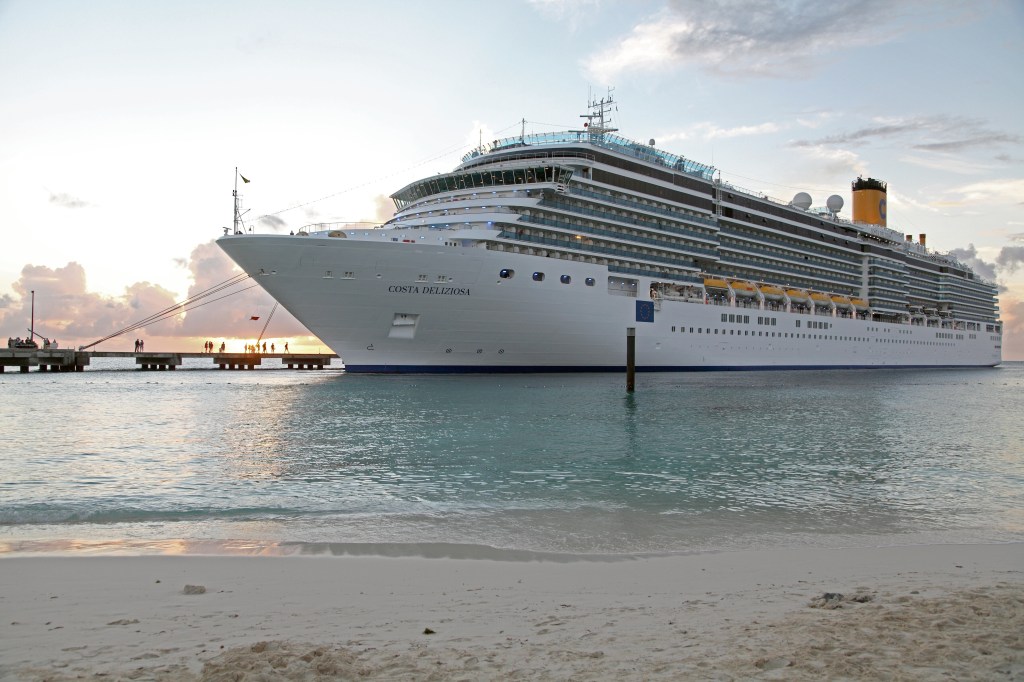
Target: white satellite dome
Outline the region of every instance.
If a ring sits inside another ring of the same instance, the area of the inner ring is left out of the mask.
[[[832,195],[828,197],[826,204],[827,208],[833,213],[837,213],[844,207],[844,199],[839,195]]]
[[[791,202],[792,206],[805,210],[809,209],[812,203],[812,198],[807,192],[800,192],[796,194]]]

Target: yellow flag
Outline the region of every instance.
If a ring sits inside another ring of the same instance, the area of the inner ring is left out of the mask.
[[[244,176],[240,174],[239,175],[245,184],[247,184],[251,181],[248,179]]]

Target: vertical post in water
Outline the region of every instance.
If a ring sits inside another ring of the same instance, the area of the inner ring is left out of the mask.
[[[627,327],[627,363],[626,386],[627,392],[634,392],[635,386],[635,327]]]

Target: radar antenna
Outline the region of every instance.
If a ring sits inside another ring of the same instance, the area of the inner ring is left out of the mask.
[[[591,98],[588,103],[590,113],[579,116],[588,120],[584,125],[591,139],[602,139],[605,133],[616,132],[617,128],[611,126],[612,121],[610,115],[614,103],[613,94],[614,88],[608,88],[607,95],[599,100]]]

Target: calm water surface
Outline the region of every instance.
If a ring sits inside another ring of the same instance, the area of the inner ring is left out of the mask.
[[[1024,365],[1014,362],[992,370],[741,372],[638,376],[636,394],[627,395],[620,375],[432,376],[367,376],[269,369],[235,372],[207,369],[205,364],[163,373],[116,370],[112,361],[77,374],[0,374],[0,553],[51,551],[100,552],[306,552],[477,555],[500,550],[578,554],[667,553],[766,546],[1019,541],[1024,539]]]

